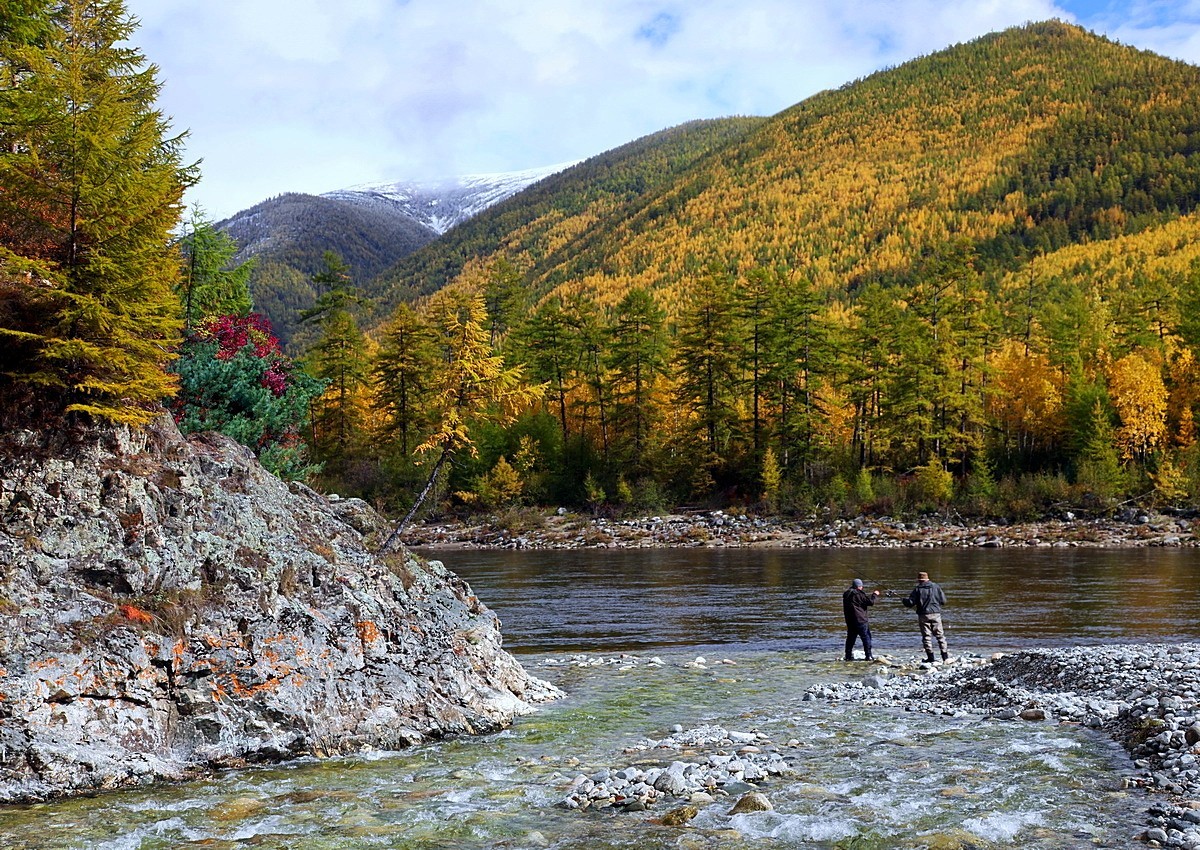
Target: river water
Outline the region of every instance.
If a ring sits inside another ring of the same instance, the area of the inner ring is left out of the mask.
[[[882,589],[907,593],[919,568],[943,585],[950,602],[945,617],[952,654],[1072,644],[1200,639],[1195,610],[1200,554],[1197,550],[688,550],[440,553],[502,619],[507,645],[533,672],[565,688],[569,697],[484,738],[438,742],[405,751],[233,772],[198,782],[113,793],[94,798],[0,809],[0,847],[27,850],[54,848],[287,848],[291,850],[359,850],[363,848],[912,848],[1119,848],[1136,846],[1148,799],[1121,786],[1133,768],[1124,752],[1098,733],[1076,727],[935,716],[801,699],[809,684],[866,676],[870,665],[842,663],[840,593],[855,575]],[[678,754],[649,747],[678,727],[710,726],[765,735],[779,746],[792,771],[763,785],[774,812],[729,816],[732,798],[719,798],[682,829],[656,823],[672,802],[646,812],[570,811],[558,805],[576,774],[705,758],[706,752]],[[885,596],[872,617],[877,653],[907,662],[921,653],[913,615]]]

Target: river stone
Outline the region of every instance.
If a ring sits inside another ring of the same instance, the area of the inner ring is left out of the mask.
[[[223,803],[210,811],[210,817],[219,822],[233,822],[240,821],[258,814],[267,808],[267,802],[261,799],[246,797],[238,797]]]
[[[1040,708],[1028,708],[1019,713],[1020,718],[1027,721],[1042,721],[1046,719],[1046,712]]]
[[[374,552],[385,523],[358,499],[328,500],[301,483],[286,484],[263,469],[246,447],[213,432],[182,437],[166,413],[144,428],[107,426],[68,431],[0,433],[0,669],[0,802],[33,801],[192,775],[216,767],[407,746],[430,738],[495,730],[560,692],[528,674],[502,647],[498,621],[460,578],[436,561],[425,561],[403,550],[381,557]]]
[[[698,815],[699,811],[698,807],[694,805],[687,805],[674,809],[664,814],[661,819],[661,823],[666,826],[684,826],[690,821]]]
[[[772,811],[774,807],[766,796],[759,792],[751,792],[745,794],[738,800],[730,811],[730,815],[768,811]]]

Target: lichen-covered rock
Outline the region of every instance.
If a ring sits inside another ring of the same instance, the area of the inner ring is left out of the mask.
[[[409,745],[432,737],[493,730],[559,692],[529,674],[502,648],[498,620],[453,572],[404,552],[377,558],[366,541],[385,525],[361,500],[330,501],[301,484],[287,485],[263,470],[245,448],[215,433],[182,437],[166,415],[145,429],[103,428],[75,435],[23,432],[6,435],[0,457],[0,801],[30,800],[190,775],[207,767]]]

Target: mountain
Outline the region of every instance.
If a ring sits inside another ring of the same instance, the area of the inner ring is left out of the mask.
[[[572,162],[552,166],[505,173],[468,175],[425,182],[416,181],[392,183],[363,184],[327,193],[322,197],[346,201],[357,206],[395,211],[420,224],[439,236],[483,211],[551,175],[570,167]]]
[[[385,331],[389,363],[421,362],[426,373],[439,368],[421,347],[421,319],[451,347],[486,322],[497,350],[547,394],[504,433],[485,421],[478,454],[458,458],[446,488],[474,506],[495,498],[490,476],[509,475],[499,460],[523,453],[543,503],[641,505],[770,503],[791,510],[918,512],[962,508],[1018,517],[1076,502],[1094,511],[1146,492],[1165,502],[1200,499],[1200,200],[1200,68],[1115,43],[1056,20],[993,33],[817,94],[772,117],[696,122],[649,136],[565,170],[495,205],[399,262],[369,286],[375,304],[416,303]],[[395,475],[370,452],[408,451],[382,430],[368,434],[352,469],[372,471],[352,483],[364,493],[398,492]],[[387,371],[392,395],[362,396],[382,423],[408,426],[418,410],[405,375]]]
[[[566,166],[560,165],[514,172],[470,175],[439,180],[355,186],[319,195],[289,193],[262,202],[217,223],[217,227],[232,236],[241,248],[234,261],[256,260],[250,284],[257,310],[269,318],[285,344],[294,335],[297,312],[311,305],[316,297],[309,278],[321,268],[323,253],[334,250],[346,262],[355,281],[364,283],[449,229]]]
[[[1200,72],[1196,67],[1114,43],[1063,22],[1050,21],[992,34],[818,94],[767,120],[750,122],[673,170],[651,177],[655,182],[624,194],[572,183],[586,163],[484,212],[465,226],[402,260],[382,277],[380,288],[396,299],[419,294],[450,280],[469,257],[485,265],[502,256],[524,271],[528,289],[538,297],[559,287],[590,290],[610,304],[635,284],[662,291],[666,300],[709,262],[736,274],[757,266],[782,266],[809,280],[829,298],[846,299],[872,282],[900,285],[918,278],[931,258],[964,243],[976,270],[993,275],[1017,272],[1036,258],[1070,246],[1141,233],[1192,212],[1200,201]],[[563,195],[595,197],[595,203],[569,200]]]
[[[566,256],[590,229],[604,230],[608,223],[667,187],[685,179],[692,167],[737,141],[762,124],[763,118],[737,117],[690,122],[651,134],[591,158],[551,176],[498,203],[418,251],[406,256],[371,286],[371,290],[383,304],[392,304],[435,291],[457,276],[471,260],[504,255],[517,259],[522,268],[535,268],[532,257],[537,254],[540,263],[553,264],[554,258]]]

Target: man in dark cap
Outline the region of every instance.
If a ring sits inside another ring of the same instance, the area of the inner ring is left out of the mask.
[[[854,661],[853,653],[856,640],[861,639],[865,652],[865,660],[873,661],[871,632],[869,626],[869,617],[867,609],[872,605],[880,594],[878,590],[868,593],[863,589],[863,580],[855,578],[850,587],[843,593],[843,605],[847,631],[844,657],[846,661]]]
[[[918,582],[908,597],[902,600],[904,606],[916,610],[927,662],[932,664],[936,661],[933,650],[934,640],[937,642],[943,662],[950,660],[941,617],[942,606],[946,605],[946,598],[940,586],[930,580],[927,572],[921,571],[917,575]]]

